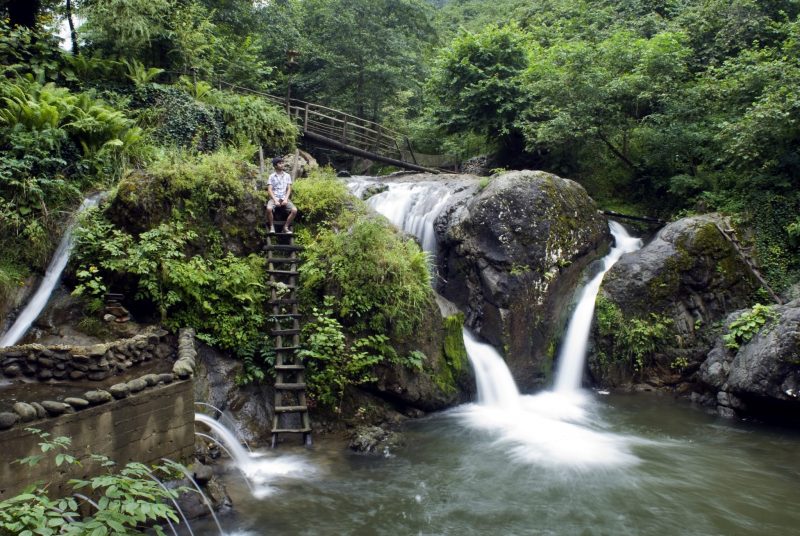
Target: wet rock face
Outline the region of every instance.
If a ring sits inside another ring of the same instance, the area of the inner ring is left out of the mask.
[[[595,383],[608,386],[624,386],[642,380],[658,387],[671,386],[693,380],[693,376],[712,348],[721,322],[732,312],[753,303],[758,284],[732,245],[723,237],[716,225],[727,226],[718,215],[702,215],[679,220],[664,227],[651,242],[638,251],[623,256],[606,274],[598,297],[597,318],[592,334],[593,342],[589,358],[589,369]],[[647,332],[655,328],[656,322],[667,326],[667,332],[652,341],[653,351],[643,356],[639,371],[629,356],[647,345]],[[637,340],[632,334],[627,343],[622,333],[635,322],[644,334]],[[616,319],[612,322],[607,317],[613,312]]]
[[[717,392],[717,412],[724,416],[751,415],[781,418],[781,412],[796,422],[800,404],[800,298],[782,306],[775,306],[772,310],[774,314],[751,340],[743,344],[737,349],[727,348],[722,337],[718,338],[714,347],[700,368],[699,377],[704,384]],[[728,326],[745,312],[740,311],[729,316],[726,322],[726,332]]]
[[[515,378],[522,387],[530,387],[544,383],[552,363],[555,341],[565,321],[564,314],[577,281],[586,265],[600,255],[609,242],[609,234],[605,218],[598,213],[596,205],[579,184],[547,173],[536,171],[514,171],[495,177],[477,195],[455,196],[455,200],[438,218],[436,224],[441,272],[440,292],[467,313],[467,324],[503,352]]]
[[[236,379],[243,371],[243,364],[219,351],[198,342],[197,368],[194,379],[195,400],[210,404],[229,414],[236,426],[235,434],[253,446],[267,443],[271,437],[274,393],[273,389],[265,385],[237,385]],[[212,410],[203,409],[207,414]],[[224,424],[229,425],[229,421],[225,420]]]

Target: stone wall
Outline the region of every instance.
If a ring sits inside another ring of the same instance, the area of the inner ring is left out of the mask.
[[[156,358],[161,359],[171,356],[175,351],[167,331],[158,329],[146,332],[129,339],[123,339],[109,343],[90,346],[69,346],[65,345],[47,346],[32,344],[0,348],[0,378],[12,378],[22,377],[44,381],[52,379],[59,380],[78,380],[86,378],[99,381],[124,371],[138,363]]]
[[[104,470],[88,458],[92,454],[104,455],[121,465],[131,461],[155,463],[166,457],[180,462],[194,453],[194,391],[192,377],[195,366],[194,332],[188,328],[179,333],[177,357],[172,373],[144,375],[124,383],[118,383],[105,390],[99,389],[87,392],[84,396],[55,401],[15,405],[14,411],[0,414],[10,425],[0,432],[0,450],[3,454],[3,461],[0,465],[0,500],[18,494],[26,485],[35,482],[51,483],[57,488],[69,478],[83,478]],[[68,452],[84,460],[80,467],[57,467],[52,456],[47,456],[37,465],[29,467],[11,462],[24,457],[40,454],[39,438],[27,429],[33,428],[49,433],[52,437],[65,436],[71,438],[72,444]],[[73,364],[75,355],[69,353],[69,358],[60,362]],[[136,338],[136,341],[150,341],[157,348],[156,339]],[[91,357],[106,356],[105,352]],[[137,349],[145,352],[145,347]]]

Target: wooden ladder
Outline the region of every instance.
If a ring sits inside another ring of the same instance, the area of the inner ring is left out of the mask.
[[[760,272],[754,260],[750,254],[750,248],[745,248],[740,242],[732,226],[727,225],[727,228],[722,228],[719,224],[715,224],[717,228],[727,241],[731,243],[750,271],[777,304],[782,304],[782,300],[777,295],[770,286]]]
[[[304,444],[311,447],[311,428],[306,396],[305,369],[301,361],[295,356],[299,346],[301,316],[298,311],[297,288],[298,276],[297,267],[300,261],[297,255],[303,248],[295,244],[294,234],[282,233],[284,222],[276,220],[275,226],[280,229],[281,233],[268,233],[266,250],[271,293],[270,303],[275,327],[270,333],[274,338],[276,379],[271,446],[276,449],[279,434],[302,434]],[[281,294],[277,288],[285,284],[286,292]]]

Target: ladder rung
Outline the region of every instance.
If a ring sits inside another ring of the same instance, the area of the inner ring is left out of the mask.
[[[265,251],[287,251],[291,252],[296,251],[301,251],[304,249],[303,246],[295,245],[285,245],[280,244],[276,245],[268,245],[264,247]]]
[[[267,258],[267,262],[275,264],[298,264],[301,262],[299,258],[276,257]]]
[[[272,318],[282,319],[287,318],[300,318],[304,315],[299,314],[289,313],[284,313],[280,314],[274,314],[269,316]]]
[[[283,370],[290,371],[290,370],[297,371],[301,371],[306,369],[303,365],[288,364],[284,364],[286,365],[275,365],[274,369],[279,370]]]
[[[301,330],[299,329],[278,329],[270,331],[272,336],[276,336],[293,335],[300,334]]]
[[[273,434],[284,433],[309,433],[312,431],[311,428],[303,428],[299,429],[273,429],[272,432]]]
[[[295,276],[299,274],[297,271],[287,270],[269,270],[265,271],[269,274],[278,275],[288,275]]]
[[[267,303],[270,305],[293,305],[298,303],[298,300],[294,299],[278,299],[274,300],[271,300]]]
[[[292,352],[297,350],[301,347],[297,346],[283,346],[281,347],[277,347],[273,349],[276,351],[288,351]]]
[[[274,408],[274,411],[277,413],[307,412],[308,410],[307,406],[279,406]]]
[[[305,383],[275,383],[275,389],[280,390],[303,390],[307,387]]]

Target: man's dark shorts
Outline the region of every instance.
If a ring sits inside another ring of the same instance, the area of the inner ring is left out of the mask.
[[[292,200],[287,200],[286,204],[282,207],[290,211],[296,209],[295,205],[290,201]],[[274,211],[277,206],[275,202],[271,199],[270,198],[267,205],[267,209],[270,210]]]

